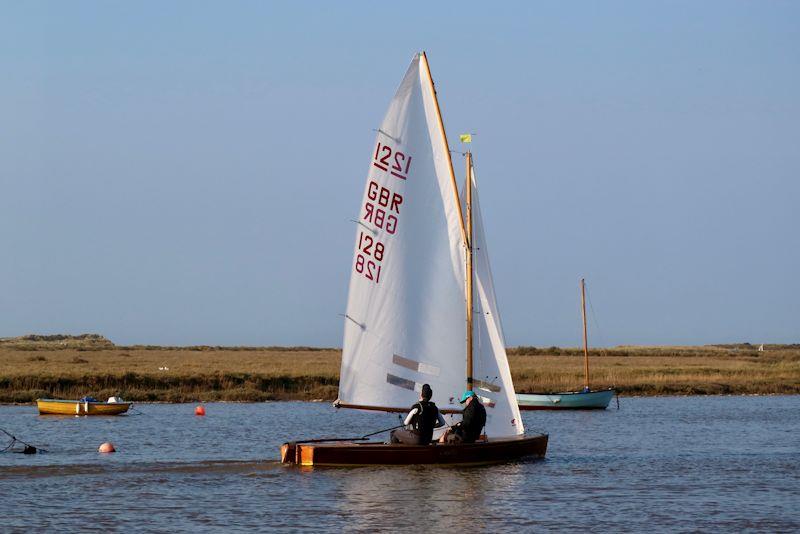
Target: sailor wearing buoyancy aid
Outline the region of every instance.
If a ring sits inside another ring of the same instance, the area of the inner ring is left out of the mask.
[[[426,445],[431,442],[434,428],[442,427],[446,424],[436,405],[429,400],[432,398],[432,388],[427,384],[423,384],[419,402],[413,405],[411,410],[403,422],[407,428],[394,430],[391,434],[391,443],[400,443],[414,445]]]

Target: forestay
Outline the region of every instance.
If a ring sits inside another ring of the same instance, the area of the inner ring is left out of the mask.
[[[471,173],[472,184],[471,203],[473,227],[474,301],[473,326],[474,330],[473,367],[474,388],[487,408],[487,418],[486,433],[491,437],[524,434],[524,429],[517,402],[507,358],[500,316],[496,301],[489,256],[474,170]]]
[[[465,373],[465,272],[461,214],[446,139],[440,125],[433,87],[424,55],[416,55],[412,61],[389,107],[375,140],[358,220],[345,323],[342,365],[340,377],[339,403],[353,407],[406,410],[416,401],[423,383],[429,383],[434,391],[434,400],[441,409],[460,410],[457,399],[464,387]]]

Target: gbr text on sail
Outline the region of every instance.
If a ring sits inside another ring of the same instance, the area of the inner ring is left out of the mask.
[[[400,220],[400,209],[404,198],[390,186],[379,183],[392,177],[402,180],[408,179],[412,157],[383,143],[378,142],[371,166],[379,170],[369,182],[367,186],[366,199],[361,217],[363,222],[383,231],[372,235],[360,230],[354,266],[355,271],[376,284],[380,283],[382,266],[387,254],[387,246],[397,231]],[[382,240],[377,239],[377,235],[383,235]]]

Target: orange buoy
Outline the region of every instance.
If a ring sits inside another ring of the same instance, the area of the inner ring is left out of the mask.
[[[115,452],[115,448],[113,444],[110,442],[105,442],[99,447],[98,452],[103,453],[111,453]]]
[[[200,405],[195,408],[195,415],[198,416],[205,416],[206,412],[204,407]]]

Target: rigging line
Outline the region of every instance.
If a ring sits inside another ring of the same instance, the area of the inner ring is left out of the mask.
[[[10,450],[17,441],[15,437],[14,439],[13,436],[8,446],[7,445],[4,449],[0,450],[0,452],[6,452]]]
[[[0,432],[4,433],[12,439],[12,444],[13,446],[13,442],[19,442],[26,446],[31,447],[35,449],[37,449],[43,452],[50,452],[40,447],[37,448],[30,444],[16,437],[7,431],[1,428],[0,427]]]
[[[584,286],[586,291],[587,299],[589,303],[590,309],[592,316],[593,321],[596,327],[598,337],[599,337],[602,345],[607,346],[606,340],[602,333],[599,322],[597,319],[593,306],[592,300],[589,292],[588,285],[584,281]]]
[[[363,435],[361,439],[365,439],[372,436],[385,432],[401,428],[405,426],[405,424],[400,425],[389,428],[380,430],[367,434]]]

